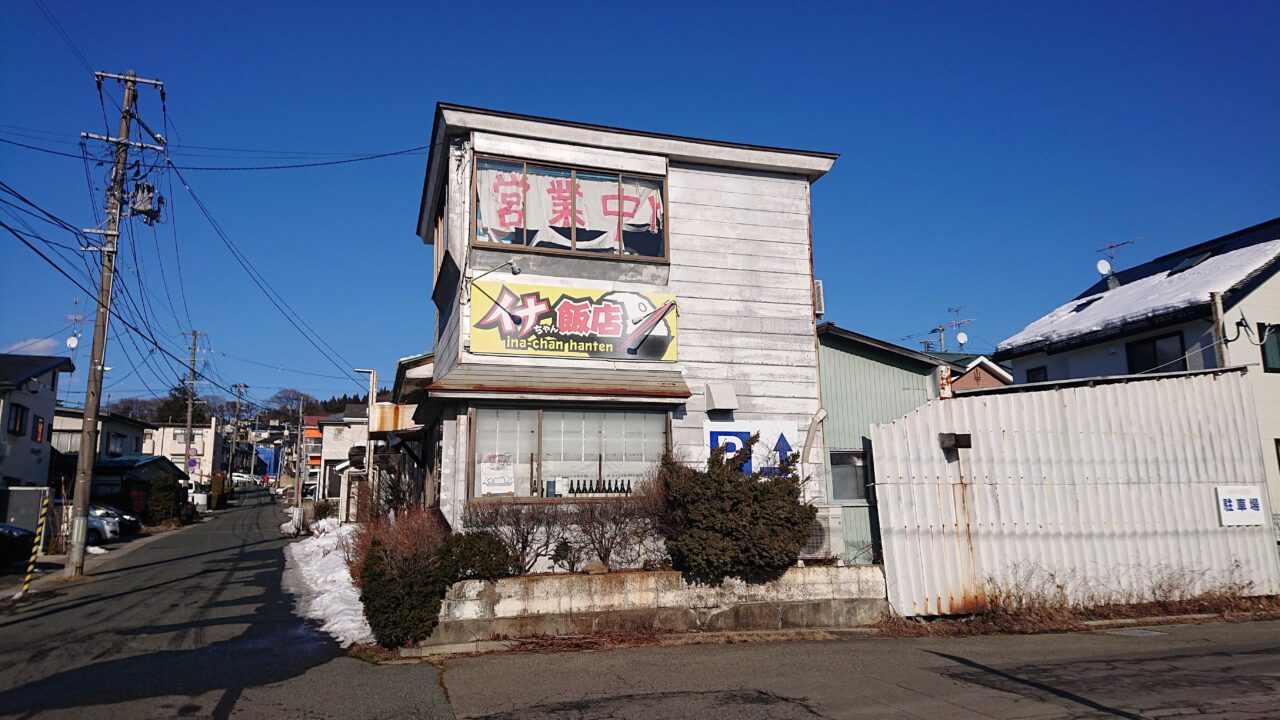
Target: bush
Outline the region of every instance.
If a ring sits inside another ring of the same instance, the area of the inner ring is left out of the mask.
[[[584,549],[580,543],[572,542],[567,538],[561,536],[552,552],[550,559],[553,564],[569,573],[577,573],[582,569],[584,562]]]
[[[585,549],[590,551],[609,570],[635,566],[655,543],[651,542],[659,518],[654,515],[650,492],[643,488],[633,496],[578,504],[567,511],[566,522],[575,526]]]
[[[185,525],[194,524],[198,519],[199,515],[194,503],[187,502],[182,505],[179,516],[180,522]]]
[[[485,531],[470,531],[448,535],[440,547],[438,553],[439,570],[449,584],[463,580],[494,580],[518,574],[517,568],[518,558],[512,555],[502,540],[492,533]]]
[[[663,490],[665,512],[659,519],[673,567],[683,573],[687,581],[718,585],[727,577],[735,577],[754,584],[776,579],[796,562],[817,510],[802,503],[802,486],[795,472],[796,454],[781,459],[777,471],[770,474],[741,472],[759,436],[753,436],[736,454],[726,458],[724,448],[713,449],[704,471],[698,472],[668,457],[663,459],[658,476]]]
[[[379,544],[381,553],[385,554],[392,568],[402,568],[418,562],[426,562],[434,556],[448,534],[448,525],[436,509],[410,511],[399,515],[394,522],[383,518],[357,526],[354,532],[345,538],[339,546],[354,582],[359,586],[362,581],[364,564],[376,540]]]
[[[351,567],[353,579],[358,578],[365,615],[378,642],[385,647],[397,647],[419,642],[429,637],[436,624],[443,599],[452,583],[467,579],[494,580],[515,574],[516,559],[497,536],[482,530],[448,535],[443,520],[433,511],[414,511],[402,515],[394,522],[386,521],[358,530],[343,550]]]
[[[411,562],[402,566],[379,538],[374,538],[362,566],[360,599],[363,605],[365,616],[378,643],[385,647],[400,647],[427,639],[437,623],[441,603],[448,586],[431,563]]]
[[[517,567],[520,573],[527,573],[531,571],[539,559],[550,556],[551,550],[563,536],[566,513],[558,506],[548,503],[525,504],[502,502],[474,504],[465,511],[463,522],[468,529],[487,531],[495,535],[517,559]]]
[[[154,479],[150,485],[147,509],[147,519],[150,524],[158,525],[178,519],[184,499],[181,487],[177,479],[171,476],[161,476]]]
[[[314,521],[320,521],[326,519],[335,515],[336,507],[328,500],[321,500],[314,503],[312,509]]]

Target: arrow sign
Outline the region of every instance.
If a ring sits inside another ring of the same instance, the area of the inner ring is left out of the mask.
[[[792,446],[789,444],[784,435],[780,434],[776,443],[773,449],[778,455],[780,460],[789,456],[792,451]]]

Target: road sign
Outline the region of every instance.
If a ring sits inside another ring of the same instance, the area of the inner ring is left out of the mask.
[[[186,464],[190,468],[194,468],[198,466],[199,460],[193,457],[193,458],[188,459]]]
[[[199,455],[199,449],[193,446],[193,447],[189,448],[187,453],[189,457],[195,457]]]

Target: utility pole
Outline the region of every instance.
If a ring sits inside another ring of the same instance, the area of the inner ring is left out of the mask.
[[[303,455],[305,442],[304,417],[304,400],[299,398],[298,416],[297,455],[297,461],[295,475],[295,489],[294,500],[297,507],[301,508],[301,496],[303,485],[303,473],[309,469],[309,457],[304,459]]]
[[[249,388],[242,383],[237,383],[231,387],[236,392],[236,403],[235,407],[231,454],[229,468],[229,474],[235,472],[235,462],[238,451],[238,440],[240,433],[240,413],[243,393]]]
[[[196,363],[198,335],[197,331],[191,330],[191,337],[190,360],[188,378],[188,393],[185,432],[184,471],[190,474],[191,470],[190,460],[192,456],[193,414],[195,399],[196,373]],[[187,482],[191,482],[190,476]]]
[[[136,86],[138,82],[158,86],[163,93],[163,83],[138,78],[132,70],[124,76],[99,72],[94,75],[99,85],[105,76],[124,82],[124,92],[117,138],[107,138],[85,134],[81,135],[115,143],[115,157],[107,198],[107,226],[105,230],[92,229],[86,233],[103,235],[103,243],[100,249],[102,261],[92,347],[74,489],[68,563],[66,573],[69,578],[83,575],[87,532],[87,514],[97,450],[99,413],[113,283],[129,148],[132,143],[129,139],[137,95]]]

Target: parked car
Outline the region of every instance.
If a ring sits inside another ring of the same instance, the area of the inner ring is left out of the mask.
[[[90,512],[87,519],[88,523],[86,534],[86,540],[89,545],[98,545],[104,542],[119,539],[121,535],[119,521],[113,517],[98,515]],[[64,513],[70,513],[72,502],[65,500],[56,500],[56,505],[60,507]]]
[[[119,521],[120,533],[126,535],[141,532],[142,526],[141,519],[114,506],[106,504],[91,504],[89,510],[91,516],[106,517],[112,517]]]
[[[0,524],[0,566],[7,565],[18,560],[28,560],[36,536],[34,532],[25,528],[7,524]]]

